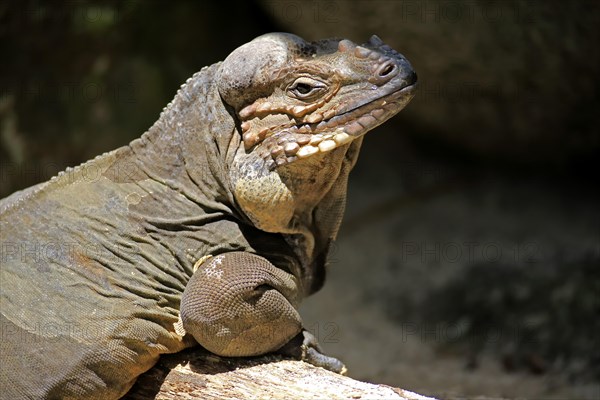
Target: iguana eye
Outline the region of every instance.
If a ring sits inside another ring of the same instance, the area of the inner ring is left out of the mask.
[[[304,95],[308,94],[312,89],[313,91],[313,87],[305,83],[299,83],[295,86],[294,90],[300,94]]]
[[[324,83],[307,77],[300,77],[293,82],[287,89],[288,93],[294,97],[303,100],[311,100],[321,95],[326,91],[327,87]]]

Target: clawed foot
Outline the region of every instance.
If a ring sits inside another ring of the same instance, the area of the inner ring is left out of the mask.
[[[347,371],[345,365],[338,359],[324,355],[322,350],[315,337],[309,331],[303,330],[280,349],[276,352],[283,355],[292,357],[309,363],[316,366],[324,368],[330,371],[344,375]]]

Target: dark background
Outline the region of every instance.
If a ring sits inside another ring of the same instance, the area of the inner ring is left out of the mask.
[[[396,385],[427,394],[545,398],[599,398],[600,222],[598,175],[599,135],[600,8],[597,1],[427,1],[423,0],[198,2],[194,1],[62,1],[0,1],[0,197],[49,178],[58,172],[125,144],[144,133],[184,81],[203,66],[222,60],[235,48],[264,32],[289,31],[310,40],[342,36],[361,43],[375,33],[410,60],[420,77],[420,91],[406,110],[367,137],[358,165],[351,176],[347,215],[331,259],[330,280],[323,291],[307,301],[304,313],[308,324],[331,353],[347,361],[352,377]]]

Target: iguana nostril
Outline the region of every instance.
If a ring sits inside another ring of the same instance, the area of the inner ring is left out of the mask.
[[[383,78],[387,78],[393,76],[397,72],[397,68],[395,64],[393,62],[389,61],[380,66],[377,70],[376,73],[379,77]]]

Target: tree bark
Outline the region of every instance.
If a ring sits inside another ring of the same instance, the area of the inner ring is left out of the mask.
[[[359,381],[311,365],[304,362],[284,359],[280,356],[273,355],[251,358],[222,358],[211,354],[201,349],[197,348],[175,354],[163,356],[153,368],[138,378],[137,382],[124,398],[129,400],[168,399],[265,399],[273,398],[282,399],[386,399],[435,400],[402,389]]]

